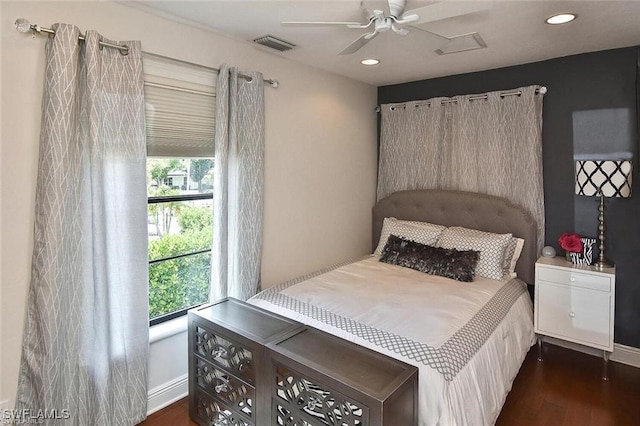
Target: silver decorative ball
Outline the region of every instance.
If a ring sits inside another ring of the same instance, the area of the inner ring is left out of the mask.
[[[556,250],[551,246],[545,246],[542,250],[542,255],[545,257],[555,257],[556,253]]]

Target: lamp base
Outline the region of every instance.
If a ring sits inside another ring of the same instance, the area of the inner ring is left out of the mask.
[[[594,264],[594,267],[598,270],[602,270],[608,268],[612,268],[614,265],[609,261],[607,259],[601,258]]]
[[[614,265],[606,259],[604,251],[605,249],[605,238],[604,209],[604,195],[600,191],[600,199],[598,211],[599,213],[598,218],[599,224],[598,229],[599,233],[598,237],[599,241],[599,255],[598,260],[595,264],[595,268],[598,270],[602,270],[606,268],[610,268]]]

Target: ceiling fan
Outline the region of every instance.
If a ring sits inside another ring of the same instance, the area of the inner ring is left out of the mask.
[[[481,47],[487,47],[477,33],[464,34],[460,36],[448,37],[415,27],[417,25],[486,10],[488,7],[486,2],[438,2],[422,7],[411,10],[405,12],[406,0],[390,0],[374,2],[363,0],[361,6],[367,22],[315,21],[282,21],[281,26],[301,26],[306,27],[335,26],[353,29],[368,29],[369,31],[363,34],[341,51],[338,55],[349,55],[358,51],[379,34],[390,31],[401,36],[406,36],[410,31],[411,27],[451,41],[461,37],[472,36]],[[367,7],[368,2],[375,8],[370,12]]]

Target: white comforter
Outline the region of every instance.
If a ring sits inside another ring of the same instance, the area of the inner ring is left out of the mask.
[[[493,296],[509,282],[477,278],[473,283],[465,283],[379,262],[376,256],[329,271],[296,284],[268,289],[248,301],[253,304],[349,340],[419,367],[419,416],[421,425],[481,425],[494,423],[527,352],[534,341],[531,300],[527,292],[518,291],[512,306],[502,308],[503,312],[484,333],[489,338],[481,337],[483,325],[477,326],[487,315],[491,317],[497,299],[509,299]],[[386,336],[400,336],[413,347],[418,341],[425,350],[419,355],[402,356],[400,348],[389,345],[380,346],[362,333],[352,332],[361,326]],[[425,361],[430,353],[455,353],[458,357],[453,368],[434,368],[436,361]],[[460,335],[474,334],[475,342],[461,344]],[[310,313],[309,306],[315,307],[314,312],[324,312],[322,316]],[[460,333],[451,339],[463,326],[468,333]],[[481,310],[493,297],[493,303]],[[465,352],[460,359],[459,352]]]

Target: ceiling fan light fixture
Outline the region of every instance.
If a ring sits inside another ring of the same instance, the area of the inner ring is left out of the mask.
[[[362,65],[371,66],[379,64],[381,62],[377,59],[370,58],[372,59],[364,59],[360,61]]]
[[[564,24],[572,21],[576,19],[577,15],[573,13],[559,13],[561,14],[556,14],[549,17],[545,20],[546,23],[551,25],[555,25]]]

